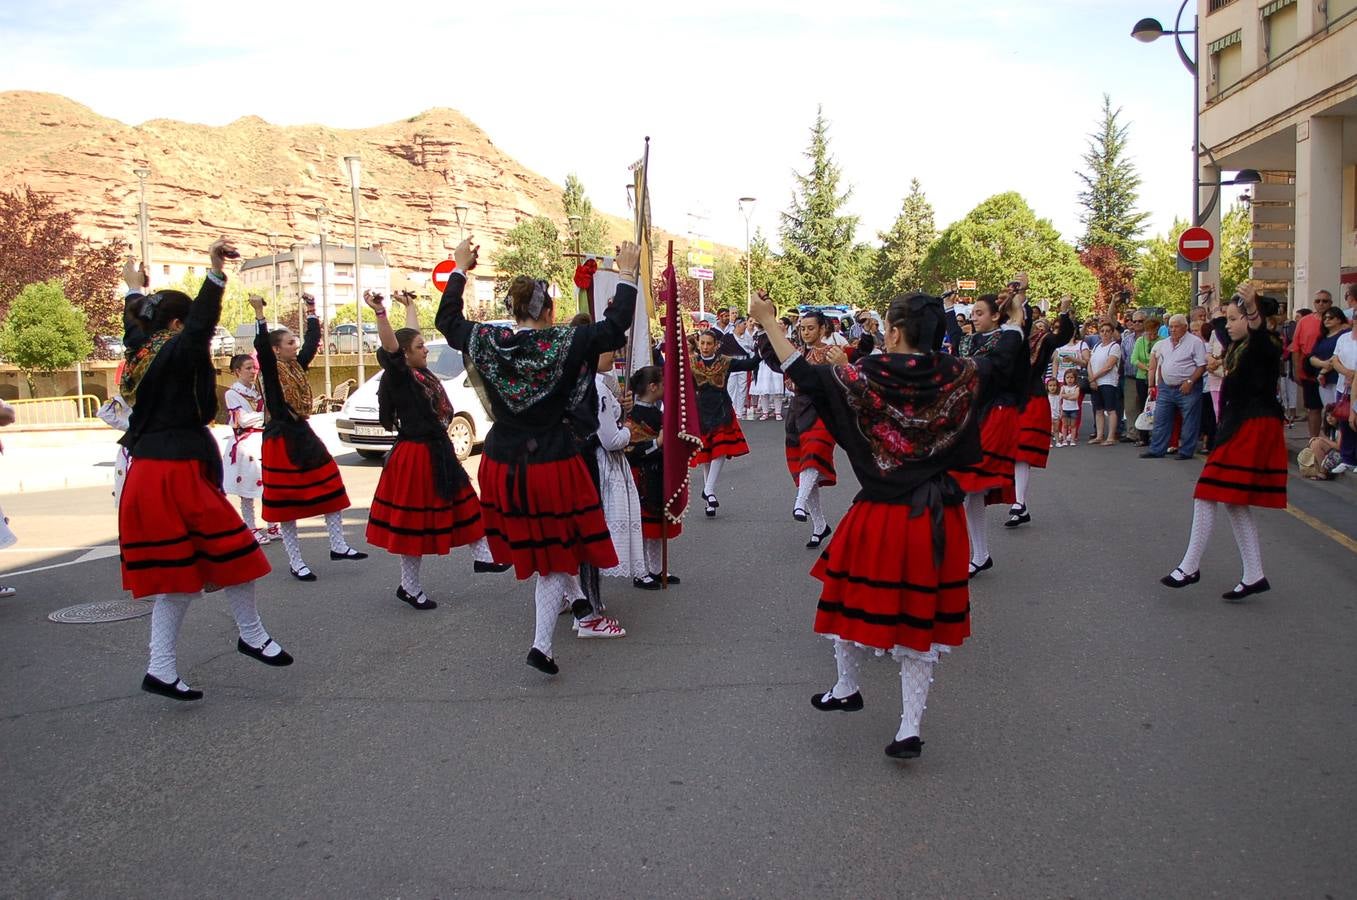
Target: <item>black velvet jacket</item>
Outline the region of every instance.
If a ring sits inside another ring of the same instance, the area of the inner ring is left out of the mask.
[[[1217,445],[1229,439],[1247,419],[1262,417],[1284,418],[1283,408],[1277,398],[1277,385],[1280,374],[1282,347],[1280,339],[1266,328],[1265,319],[1259,328],[1251,328],[1241,347],[1230,339],[1224,317],[1217,317],[1212,324],[1218,339],[1225,349],[1226,372],[1222,381],[1220,393],[1220,407],[1215,440]]]

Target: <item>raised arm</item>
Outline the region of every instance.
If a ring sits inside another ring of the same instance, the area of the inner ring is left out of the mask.
[[[625,242],[617,250],[616,257],[620,278],[613,301],[606,309],[601,322],[586,326],[588,337],[586,355],[591,357],[623,347],[626,343],[626,334],[633,325],[635,304],[637,300],[640,249],[635,243]]]
[[[396,354],[399,350],[399,345],[390,322],[380,293],[367,290],[364,294],[364,302],[374,311],[381,347],[387,354]],[[393,294],[393,302],[405,303],[400,294]]]
[[[297,362],[304,370],[308,369],[316,354],[320,344],[321,334],[319,319],[316,312],[314,296],[307,294],[302,294],[306,304],[306,319],[304,329],[304,339],[297,355]],[[361,343],[362,332],[360,323],[358,339]]]
[[[209,251],[210,259],[210,268],[183,324],[179,339],[180,346],[201,349],[209,348],[216,327],[220,319],[222,302],[226,281],[224,267],[228,259],[239,259],[239,252],[224,238],[220,238],[212,244]]]
[[[448,284],[443,293],[435,319],[436,328],[444,335],[450,346],[465,353],[469,339],[477,323],[465,318],[463,296],[467,280],[467,275],[476,265],[479,246],[472,244],[472,237],[468,237],[454,249],[456,268],[449,276]]]
[[[276,391],[279,381],[277,360],[270,338],[267,320],[264,313],[265,303],[264,299],[257,295],[251,295],[248,300],[255,312],[256,322],[256,332],[254,343],[260,374],[260,379],[267,392]]]

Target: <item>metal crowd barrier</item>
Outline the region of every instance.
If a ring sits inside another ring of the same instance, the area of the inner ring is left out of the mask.
[[[79,424],[82,420],[94,418],[102,401],[96,396],[84,394],[60,397],[10,400],[6,402],[15,409],[16,425],[58,425]]]

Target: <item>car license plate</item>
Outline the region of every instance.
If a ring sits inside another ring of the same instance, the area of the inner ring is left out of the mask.
[[[373,436],[378,437],[387,435],[387,432],[381,426],[359,425],[355,425],[354,430],[355,435],[360,436]]]

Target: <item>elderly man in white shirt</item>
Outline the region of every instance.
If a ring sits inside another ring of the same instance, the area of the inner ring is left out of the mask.
[[[1175,412],[1182,413],[1182,425],[1176,459],[1191,459],[1195,453],[1200,427],[1203,377],[1206,371],[1206,347],[1201,338],[1189,332],[1187,316],[1179,314],[1169,319],[1169,338],[1156,343],[1151,353],[1149,376],[1150,397],[1155,400],[1154,423],[1149,450],[1141,454],[1141,458],[1163,458],[1168,450]]]

